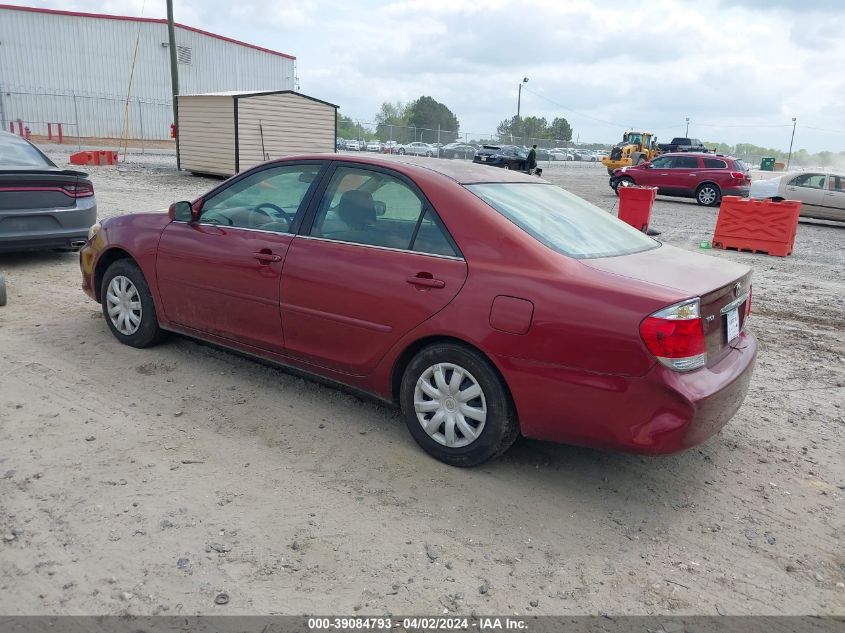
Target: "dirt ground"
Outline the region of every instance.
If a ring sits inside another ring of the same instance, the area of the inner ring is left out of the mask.
[[[474,470],[451,469],[427,457],[410,438],[397,411],[178,336],[153,349],[137,350],[116,343],[97,306],[82,293],[75,253],[0,255],[0,273],[8,278],[9,305],[0,309],[0,614],[491,613],[548,614],[845,614],[845,327],[845,227],[801,222],[792,258],[704,250],[707,256],[741,261],[754,267],[754,304],[750,325],[762,345],[752,385],[743,408],[719,436],[678,456],[649,458],[520,440],[504,458]],[[216,181],[174,171],[172,154],[148,152],[116,168],[91,168],[101,217],[150,210],[200,194]],[[653,224],[666,242],[693,250],[712,235],[717,210],[663,197],[656,204]],[[546,177],[610,211],[616,201],[601,168],[552,165]],[[49,148],[56,161],[65,161],[70,149]],[[220,591],[231,596],[225,607],[213,603]]]

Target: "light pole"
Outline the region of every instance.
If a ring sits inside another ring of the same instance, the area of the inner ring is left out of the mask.
[[[796,126],[796,117],[792,117],[793,127],[792,133],[789,150],[788,158],[786,168],[788,170],[790,165],[791,157],[793,146],[794,139]]]
[[[173,11],[173,4],[172,0],[167,0],[167,11],[168,39],[170,63],[172,95],[173,122],[176,132],[176,149],[177,169],[181,169],[180,160],[180,131],[178,121],[178,96],[179,92],[177,58],[177,47],[175,37],[175,27]]]
[[[690,118],[688,117],[686,117],[686,128],[685,137],[688,137],[689,126]]]
[[[528,83],[529,79],[528,77],[524,77],[522,81],[518,86],[518,99],[517,118],[521,117],[520,116],[521,100],[521,91],[524,83]]]

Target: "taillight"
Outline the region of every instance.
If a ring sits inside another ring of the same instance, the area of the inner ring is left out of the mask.
[[[677,371],[690,371],[706,365],[706,347],[702,321],[700,315],[700,302],[697,298],[673,305],[659,311],[644,319],[640,325],[640,334],[648,350],[665,366]]]
[[[68,184],[61,186],[67,194],[74,198],[79,198],[93,196],[94,194],[93,185],[85,183],[79,183],[75,184]]]

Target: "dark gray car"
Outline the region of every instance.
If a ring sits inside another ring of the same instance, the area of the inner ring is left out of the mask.
[[[6,132],[0,132],[0,252],[49,249],[77,249],[85,243],[90,228],[96,221],[96,203],[93,186],[86,173],[57,167],[44,153],[27,140]]]

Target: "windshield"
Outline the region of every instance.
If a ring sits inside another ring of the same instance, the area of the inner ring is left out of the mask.
[[[565,255],[575,258],[593,258],[631,254],[658,247],[659,243],[608,213],[557,186],[543,183],[489,183],[468,185],[467,188],[524,231],[545,245]]]
[[[638,144],[642,143],[642,135],[638,133],[628,133],[625,137],[627,143],[632,144]]]
[[[31,166],[40,167],[53,166],[51,162],[45,158],[41,152],[29,143],[22,139],[16,137],[5,135],[0,135],[0,166],[19,167],[27,167]]]

